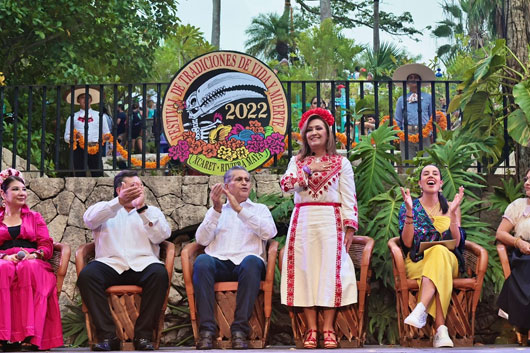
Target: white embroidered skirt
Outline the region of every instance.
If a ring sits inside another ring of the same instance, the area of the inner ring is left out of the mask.
[[[357,302],[357,292],[355,272],[353,263],[344,246],[344,235],[339,204],[313,205],[303,205],[294,208],[291,219],[282,266],[281,281],[281,301],[283,305],[306,307],[316,306],[329,307],[338,307],[347,305]]]

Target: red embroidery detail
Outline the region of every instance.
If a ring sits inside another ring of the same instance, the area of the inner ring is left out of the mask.
[[[336,221],[337,243],[336,259],[335,290],[335,304],[334,302],[335,307],[341,307],[342,290],[342,286],[340,274],[341,270],[341,259],[343,243],[343,232],[341,219],[340,208],[338,207],[334,207],[335,217]]]
[[[342,156],[338,155],[326,155],[321,158],[321,161],[326,162],[331,162],[332,166],[330,170],[323,172],[315,172],[310,176],[308,184],[309,189],[308,192],[314,199],[318,198],[318,194],[323,194],[322,187],[326,192],[329,187],[339,179],[342,166]],[[311,163],[316,157],[310,156],[301,161],[297,161],[297,168],[301,171],[303,166],[311,164]]]
[[[290,230],[288,247],[287,252],[287,306],[294,306],[294,290],[295,270],[294,247],[295,243],[296,231],[299,213],[300,208],[296,207],[294,213]]]
[[[350,227],[356,229],[354,230],[358,230],[358,224],[355,220],[347,219],[343,221],[345,227]],[[356,213],[355,214],[356,216]]]
[[[81,117],[80,115],[77,120],[84,123],[85,121],[85,117],[83,116]],[[88,120],[89,124],[91,122],[93,122],[93,118],[90,116],[89,116]]]

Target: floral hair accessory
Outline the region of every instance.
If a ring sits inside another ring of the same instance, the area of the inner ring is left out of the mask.
[[[22,179],[24,182],[25,184],[25,181],[21,172],[15,169],[11,168],[8,168],[0,172],[0,185],[4,184],[3,183],[8,177],[12,176],[16,176]]]
[[[331,126],[335,123],[335,119],[331,113],[326,109],[320,108],[315,108],[307,111],[303,114],[300,121],[298,125],[301,131],[303,127],[311,116],[316,115],[320,117],[322,119],[330,126]]]

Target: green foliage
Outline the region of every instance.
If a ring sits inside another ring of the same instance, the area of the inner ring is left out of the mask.
[[[355,169],[357,192],[357,196],[360,202],[366,205],[371,198],[387,190],[387,186],[400,183],[395,170],[391,162],[398,162],[398,158],[390,152],[393,149],[392,142],[395,138],[395,134],[388,124],[384,124],[370,134],[362,137],[360,142],[353,151],[350,157],[351,161],[361,160],[359,164]]]
[[[372,48],[367,48],[362,57],[363,65],[368,71],[373,73],[375,80],[390,79],[395,69],[409,61],[406,51],[397,47],[396,45],[390,42],[382,42],[378,51],[374,52]]]
[[[261,14],[252,19],[251,25],[245,32],[248,38],[245,44],[246,49],[249,54],[268,60],[286,58],[296,45],[295,41],[298,35],[300,28],[304,26],[302,19],[298,16],[294,17],[295,21],[291,24],[291,19],[288,13],[281,15],[275,13]]]
[[[489,199],[490,206],[490,210],[498,210],[502,214],[503,214],[508,205],[512,202],[519,198],[524,197],[524,193],[522,191],[524,181],[520,181],[517,185],[514,177],[506,179],[501,179],[502,187],[493,186],[494,192]]]
[[[300,34],[298,42],[299,51],[304,64],[313,69],[313,77],[317,79],[334,79],[346,76],[345,71],[353,71],[354,65],[352,58],[362,51],[362,47],[355,44],[354,40],[346,38],[341,32],[341,27],[334,25],[332,21],[328,19],[323,22],[319,27],[315,27]]]
[[[25,159],[27,158],[28,144],[28,133],[31,132],[30,144],[29,148],[30,154],[30,163],[40,168],[41,158],[41,144],[42,130],[34,126],[28,128],[28,117],[18,118],[17,127],[17,140],[16,144],[17,154],[21,157]],[[3,137],[4,147],[14,152],[13,144],[14,140],[14,123],[7,123],[4,119]],[[50,151],[54,141],[54,134],[45,132],[45,151]],[[44,164],[45,170],[51,171],[55,169],[52,159],[45,159]]]
[[[82,305],[80,301],[77,305],[66,305],[68,312],[62,316],[63,337],[68,338],[73,338],[72,345],[74,347],[84,347],[88,346],[88,337],[85,322],[85,316],[82,310]]]
[[[508,121],[508,132],[515,142],[522,145],[526,145],[530,138],[530,70],[507,48],[504,40],[498,40],[494,45],[487,49],[487,55],[466,71],[462,82],[457,88],[462,92],[453,98],[449,107],[449,113],[458,109],[463,109],[464,117],[462,123],[463,127],[474,127],[479,135],[496,136],[495,148],[489,150],[491,156],[498,158],[500,154],[500,147],[503,142],[503,135],[499,132],[506,117]],[[515,70],[507,65],[508,58],[520,62],[521,72]],[[506,111],[502,109],[502,101],[503,97],[508,104]]]
[[[373,0],[356,1],[350,0],[331,0],[331,11],[333,21],[345,28],[354,28],[364,26],[372,28],[374,24],[373,11]],[[415,35],[422,33],[413,27],[414,22],[410,12],[403,12],[400,16],[380,10],[379,11],[379,29],[384,32],[394,35],[402,35],[414,38]],[[320,22],[320,6],[310,6],[308,0],[295,0],[301,7],[303,16],[310,22],[315,24]]]
[[[163,44],[154,51],[154,59],[150,75],[150,79],[157,82],[168,82],[179,69],[184,66],[187,62],[196,57],[215,50],[215,48],[204,38],[204,34],[196,27],[188,24],[177,26],[174,34],[166,38]]]
[[[2,33],[0,51],[0,71],[5,72],[7,84],[23,84],[77,82],[92,82],[141,81],[149,76],[154,51],[160,40],[172,33],[178,20],[176,16],[177,2],[166,0],[154,0],[108,1],[104,2],[88,1],[47,0],[37,1],[15,1],[10,0],[0,2],[0,27]]]
[[[379,344],[389,343],[390,344],[399,344],[399,333],[397,323],[397,317],[394,292],[390,289],[380,288],[376,291],[374,287],[368,301],[367,313],[369,318],[367,330]]]

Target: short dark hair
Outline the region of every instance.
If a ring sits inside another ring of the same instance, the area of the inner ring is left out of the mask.
[[[126,170],[119,172],[114,178],[114,197],[118,196],[116,189],[120,186],[124,178],[129,177],[137,177],[138,175],[137,171],[131,170]]]
[[[8,177],[2,182],[1,187],[2,191],[6,192],[10,184],[15,181],[18,181],[25,185],[25,183],[23,179],[18,176],[14,175],[12,175]]]
[[[224,183],[226,184],[230,182],[232,178],[233,171],[238,170],[244,170],[250,177],[250,174],[246,168],[242,166],[238,165],[236,165],[228,170],[225,174],[224,177]]]

